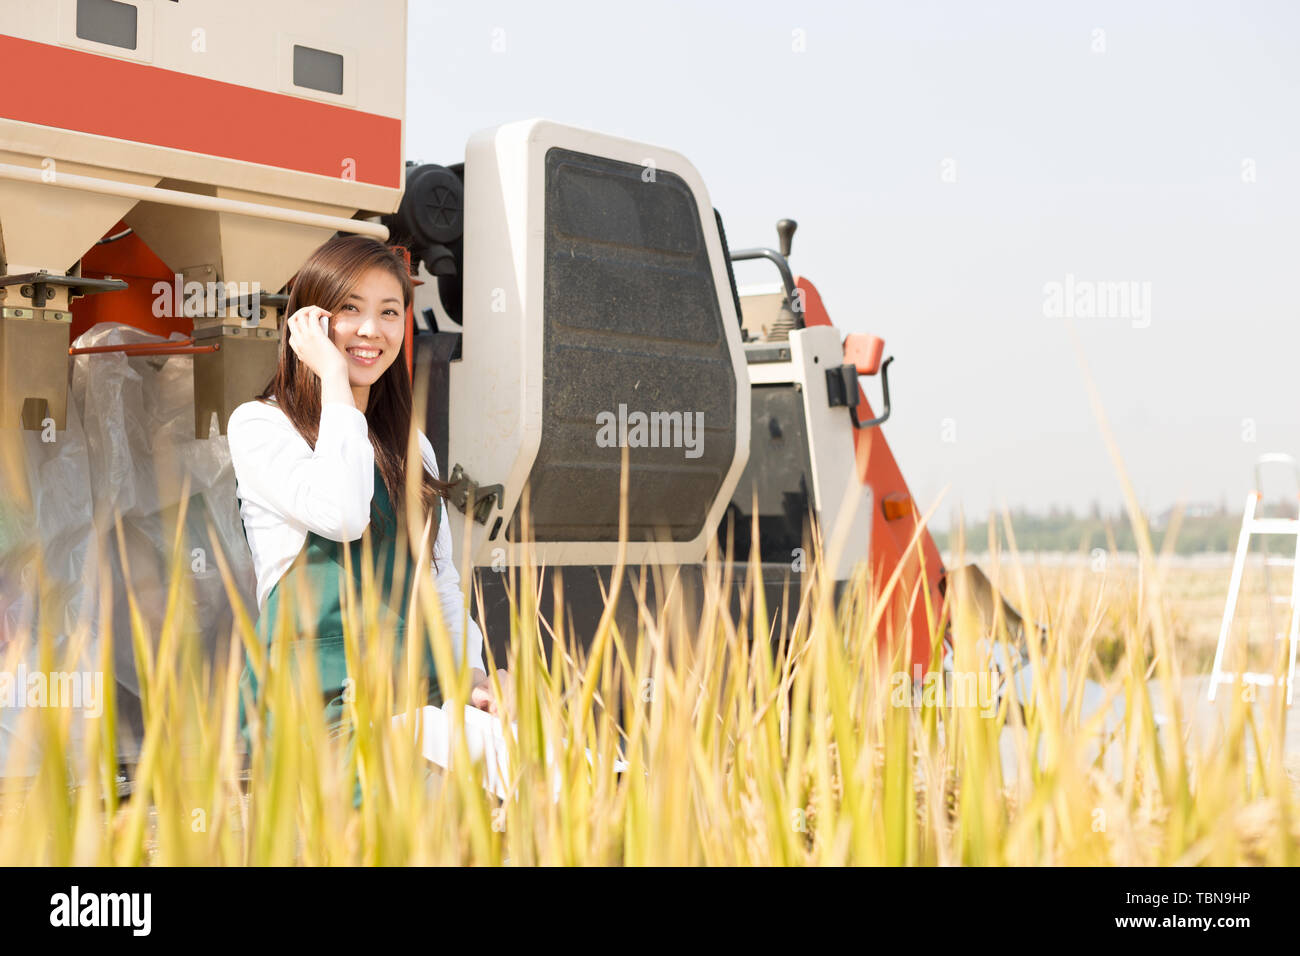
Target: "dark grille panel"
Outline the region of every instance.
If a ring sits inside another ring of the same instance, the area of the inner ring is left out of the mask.
[[[734,457],[736,437],[736,381],[699,213],[689,186],[677,175],[657,169],[655,182],[642,181],[643,167],[553,147],[547,154],[544,323],[543,430],[538,456],[529,479],[535,541],[617,541],[621,448],[597,446],[597,415],[602,412],[662,412],[703,413],[702,456],[688,459],[685,448],[629,448],[632,476],[629,506],[631,540],[647,540],[662,526],[678,542],[696,537]],[[517,514],[507,533],[517,538]]]

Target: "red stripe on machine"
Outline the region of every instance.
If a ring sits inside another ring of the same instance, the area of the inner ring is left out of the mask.
[[[117,138],[124,140],[337,178],[342,176],[350,159],[356,181],[392,188],[399,187],[401,168],[401,121],[393,118],[61,47],[0,34],[0,118]]]

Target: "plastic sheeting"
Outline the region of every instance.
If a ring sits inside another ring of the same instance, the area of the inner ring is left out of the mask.
[[[23,461],[6,469],[0,462],[0,486],[26,478],[26,488],[4,488],[0,504],[0,666],[14,674],[39,671],[33,636],[42,623],[50,628],[57,662],[62,663],[74,634],[89,634],[75,670],[89,674],[98,671],[104,639],[112,641],[122,758],[129,760],[138,753],[140,738],[139,693],[122,556],[125,551],[131,587],[156,649],[166,605],[169,567],[184,478],[189,477],[181,567],[191,581],[182,618],[210,661],[223,662],[231,641],[233,611],[214,553],[219,546],[232,572],[245,607],[255,609],[255,575],[237,506],[234,477],[226,438],[213,426],[210,440],[194,439],[193,355],[133,356],[111,352],[77,355],[71,360],[66,430],[24,431],[12,438],[23,451]],[[35,757],[11,763],[26,707],[0,705],[0,773],[29,776],[37,769]],[[84,346],[164,341],[131,326],[103,322],[87,331],[73,345]],[[101,633],[100,577],[111,583],[111,616],[108,633]],[[72,745],[84,739],[89,705],[72,715]],[[44,568],[43,600],[35,600],[38,560]],[[114,524],[118,514],[122,527],[122,548]]]

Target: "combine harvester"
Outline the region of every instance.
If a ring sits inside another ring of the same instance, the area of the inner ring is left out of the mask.
[[[425,425],[444,476],[459,483],[448,510],[459,557],[485,599],[475,612],[500,661],[509,643],[507,572],[528,558],[543,570],[544,600],[561,572],[569,621],[579,636],[595,629],[618,549],[621,440],[627,440],[630,463],[629,583],[644,562],[698,585],[709,544],[734,534],[737,562],[748,560],[755,497],[767,607],[779,612],[785,591],[795,605],[809,515],[828,538],[843,521],[847,540],[831,571],[841,589],[862,561],[878,584],[899,573],[882,637],[912,635],[910,665],[927,671],[932,656],[924,590],[935,609],[943,606],[946,570],[880,427],[892,414],[882,340],[837,331],[814,284],[789,264],[795,222],[779,222],[779,248],[731,249],[698,170],[674,150],[538,119],[511,123],[473,134],[460,161],[440,165],[404,161],[406,0],[342,3],[115,0],[0,1],[0,58],[10,79],[0,92],[0,429],[27,429],[26,449],[47,458],[26,477],[46,493],[77,494],[35,434],[63,434],[68,425],[69,363],[118,363],[127,377],[161,367],[192,369],[193,432],[184,448],[218,526],[239,527],[223,439],[229,413],[260,391],[274,369],[290,278],[309,252],[336,233],[361,233],[404,246],[422,285],[408,319],[408,365],[416,383],[427,383]],[[733,261],[767,259],[780,284],[743,294],[735,285]],[[95,394],[83,404],[87,430],[120,396]],[[170,545],[153,514],[136,521],[163,554]],[[525,487],[529,493],[531,553],[518,544]],[[229,634],[229,613],[205,615],[212,641]],[[252,563],[224,541],[251,597]],[[877,416],[861,385],[878,376],[884,402]],[[132,454],[149,455],[149,435],[127,425]],[[93,608],[92,574],[65,584]],[[617,613],[628,623],[636,612],[629,585]],[[987,610],[998,598],[973,570]],[[148,468],[126,471],[126,481],[148,484]],[[158,512],[177,504],[158,487]],[[71,359],[69,343],[95,341]],[[215,582],[215,561],[198,578]]]

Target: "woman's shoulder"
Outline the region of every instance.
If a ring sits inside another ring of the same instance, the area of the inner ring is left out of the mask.
[[[275,401],[274,399],[263,399],[259,398],[240,404],[233,410],[229,419],[230,423],[254,419],[288,421],[288,417]]]
[[[256,399],[238,405],[232,412],[227,423],[227,437],[232,439],[237,443],[245,445],[251,442],[260,442],[259,435],[268,437],[284,433],[285,438],[298,433],[288,416],[273,400]]]

